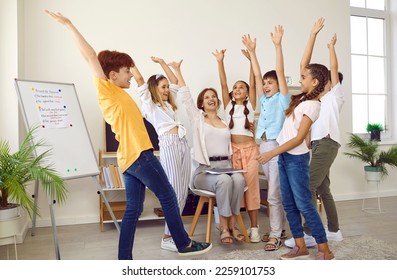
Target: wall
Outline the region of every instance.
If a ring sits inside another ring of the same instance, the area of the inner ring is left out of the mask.
[[[23,10],[23,1],[0,0],[0,64],[0,139],[8,141],[10,145],[11,151],[16,151],[22,138],[26,135],[18,110],[18,101],[14,86],[14,79],[20,75],[20,63],[23,59],[23,55],[21,55],[19,46],[23,39],[23,33],[21,29],[23,22],[23,18],[18,16]],[[27,214],[23,212],[21,214],[22,217],[19,226],[19,231],[17,235],[17,242],[21,242],[26,234],[26,229],[30,223]],[[13,243],[12,239],[8,238],[5,242]]]
[[[74,44],[67,30],[44,14],[45,9],[62,12],[69,17],[96,50],[106,49],[123,51],[131,54],[145,78],[160,72],[161,68],[150,60],[150,56],[161,56],[167,61],[184,59],[182,66],[185,79],[194,96],[204,87],[213,87],[220,89],[217,72],[217,64],[211,52],[217,49],[227,48],[225,63],[230,88],[237,79],[248,79],[249,65],[241,53],[241,36],[248,33],[257,38],[257,52],[263,72],[275,68],[275,52],[269,34],[278,23],[285,27],[283,42],[286,75],[292,76],[294,85],[298,85],[299,75],[299,62],[311,28],[318,17],[326,18],[325,27],[318,37],[312,61],[328,65],[329,59],[326,45],[334,33],[338,34],[337,51],[340,68],[345,77],[343,86],[346,93],[346,101],[341,118],[342,145],[348,138],[347,132],[351,131],[351,101],[350,58],[349,1],[345,0],[303,0],[299,1],[287,0],[274,1],[252,0],[241,1],[219,0],[186,1],[180,0],[159,1],[95,0],[80,1],[76,0],[61,0],[57,1],[43,0],[41,1],[24,1],[24,9],[18,16],[24,20],[23,37],[24,45],[23,52],[19,57],[23,57],[22,71],[18,78],[24,79],[75,83],[86,122],[95,151],[104,147],[102,116],[96,102],[96,96],[89,70]],[[66,204],[55,208],[57,224],[87,223],[99,221],[98,195],[90,178],[69,181],[69,196]],[[346,158],[343,154],[345,148],[343,144],[340,152],[333,166],[331,177],[334,196],[338,200],[362,198],[365,184],[362,164]],[[46,197],[41,194],[39,199],[42,215],[36,224],[40,226],[49,225],[50,221]],[[382,183],[382,195],[397,195],[393,182],[397,179],[397,174],[393,174]],[[188,127],[188,138],[190,141],[190,130],[184,110],[180,103],[180,119]],[[135,92],[131,88],[130,92],[136,100]],[[15,67],[15,61],[10,61],[11,67]]]
[[[14,80],[18,75],[18,5],[18,1],[0,0],[0,36],[1,40],[0,49],[0,98],[1,102],[0,113],[0,138],[9,140],[13,150],[18,147],[18,109],[17,111],[18,102],[14,87]]]

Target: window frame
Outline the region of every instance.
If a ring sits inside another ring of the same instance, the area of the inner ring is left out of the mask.
[[[384,20],[384,55],[385,63],[384,67],[385,79],[385,113],[385,129],[382,133],[382,139],[390,139],[392,134],[391,130],[393,126],[392,122],[392,94],[391,90],[392,88],[390,76],[391,72],[391,42],[390,33],[389,4],[389,0],[385,0],[385,10],[378,10],[366,8],[356,7],[350,6],[350,17],[355,16],[369,18],[373,18],[380,19]],[[368,54],[368,48],[366,54],[357,54],[350,52],[350,58],[352,59],[353,55],[361,55],[366,57],[368,62],[368,57],[377,57]],[[352,102],[352,113],[355,104]],[[368,90],[368,80],[366,87]],[[367,107],[368,117],[369,115],[368,109]],[[368,27],[366,33],[368,34]],[[367,78],[369,74],[367,71]],[[352,121],[354,117],[352,114]],[[369,93],[366,94],[368,97]],[[357,133],[360,134],[365,134],[363,133]],[[352,93],[353,98],[354,93]]]

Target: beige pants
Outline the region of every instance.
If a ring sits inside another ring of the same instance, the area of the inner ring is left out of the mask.
[[[238,169],[244,169],[246,172],[243,173],[248,189],[244,194],[244,198],[241,206],[246,208],[248,211],[260,209],[260,191],[258,171],[258,162],[256,159],[259,154],[259,150],[256,142],[253,140],[248,142],[236,144],[237,143],[232,143],[232,147],[233,153],[232,160],[233,168]]]

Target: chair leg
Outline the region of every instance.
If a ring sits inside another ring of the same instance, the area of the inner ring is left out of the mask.
[[[241,213],[237,216],[237,221],[239,225],[241,233],[244,235],[245,242],[250,243],[250,239],[247,232]]]
[[[208,199],[205,197],[200,196],[200,197],[197,208],[195,212],[195,214],[193,218],[192,224],[189,232],[189,236],[193,236],[195,230],[200,216],[204,205],[204,203],[208,202]]]
[[[208,200],[208,209],[207,226],[206,241],[208,244],[211,240],[211,236],[212,224],[213,208],[215,203],[215,201],[213,197],[209,197]]]

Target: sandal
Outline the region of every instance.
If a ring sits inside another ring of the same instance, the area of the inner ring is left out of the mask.
[[[269,240],[270,232],[266,232],[268,233],[264,234],[261,240],[266,243],[270,241]],[[286,231],[284,230],[282,230],[281,234],[280,239],[285,239],[287,238]]]
[[[264,249],[266,251],[275,251],[279,249],[283,244],[281,240],[279,238],[275,237],[270,237],[270,240],[265,244]],[[276,241],[271,241],[274,240]]]
[[[245,237],[240,231],[237,227],[232,228],[234,229],[230,229],[230,233],[231,233],[235,240],[239,242],[244,240],[245,238]]]
[[[221,229],[220,230],[220,239],[222,244],[227,245],[233,244],[233,239],[231,235],[230,234],[229,230],[225,228]]]

